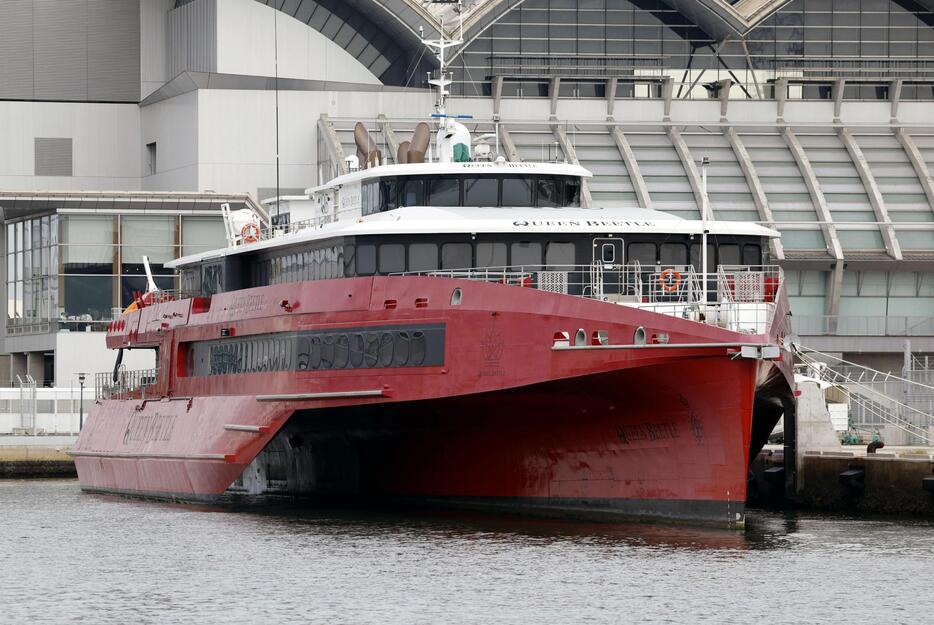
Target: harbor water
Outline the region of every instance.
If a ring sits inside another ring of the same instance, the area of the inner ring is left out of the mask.
[[[930,623],[934,600],[929,582],[934,571],[934,523],[750,511],[746,531],[734,532],[654,525],[581,523],[465,513],[319,509],[270,506],[241,509],[197,507],[84,494],[75,480],[0,481],[0,623],[118,623],[122,624],[237,623]]]

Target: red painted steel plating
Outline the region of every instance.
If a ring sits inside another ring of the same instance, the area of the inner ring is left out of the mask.
[[[278,285],[215,295],[208,303],[202,298],[159,303],[128,314],[107,333],[108,347],[158,347],[161,355],[156,383],[145,391],[148,399],[104,399],[95,404],[75,448],[78,475],[85,489],[198,499],[221,495],[297,412],[344,408],[383,415],[382,434],[355,442],[366,492],[446,498],[479,498],[508,501],[624,503],[628,501],[724,502],[724,514],[744,503],[755,390],[772,368],[778,368],[791,388],[788,359],[772,362],[739,358],[727,345],[776,343],[785,333],[787,299],[779,293],[776,315],[768,334],[752,335],[626,306],[512,286],[432,277],[372,277]],[[352,327],[445,324],[444,366],[305,371],[190,376],[185,365],[185,344],[227,336]],[[555,348],[557,335],[574,337],[579,328],[589,337],[605,336],[606,349]],[[613,346],[631,345],[640,326],[648,336],[667,334],[669,344],[620,349]],[[302,308],[284,312],[282,301],[302,301]],[[257,426],[254,432],[226,428],[227,424]],[[354,394],[366,389],[392,389],[383,394]],[[257,402],[276,394],[300,398]],[[456,305],[450,305],[454,288],[461,291]]]

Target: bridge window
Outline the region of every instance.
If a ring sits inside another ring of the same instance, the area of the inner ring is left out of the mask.
[[[401,206],[416,206],[424,204],[424,192],[425,180],[417,178],[406,178],[402,185]]]
[[[460,191],[460,179],[452,177],[447,177],[443,178],[434,178],[430,180],[430,189],[429,198],[427,204],[431,206],[457,206],[461,204]]]
[[[533,193],[532,180],[528,178],[516,177],[507,177],[502,179],[502,206],[509,207],[524,207],[533,206]]]
[[[561,206],[561,199],[559,195],[558,181],[553,178],[539,178],[537,181],[537,200],[536,205],[540,207],[550,207],[552,208]]]
[[[464,204],[467,206],[490,207],[495,207],[499,205],[499,179],[492,177],[465,178],[465,199]]]

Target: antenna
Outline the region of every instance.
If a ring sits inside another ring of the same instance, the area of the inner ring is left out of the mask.
[[[456,39],[448,39],[444,26],[444,17],[440,19],[439,39],[428,39],[424,37],[424,28],[419,25],[419,31],[421,42],[434,53],[439,63],[439,72],[437,78],[429,78],[428,83],[437,87],[436,114],[443,117],[446,113],[445,108],[445,97],[451,93],[446,89],[453,82],[448,75],[445,54],[446,49],[463,44],[463,25],[462,0],[457,0],[457,9],[459,24],[458,35]],[[436,0],[431,4],[439,3],[444,4],[454,4],[454,2],[440,2]]]

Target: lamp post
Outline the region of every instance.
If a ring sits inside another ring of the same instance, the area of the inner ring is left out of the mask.
[[[83,428],[83,392],[86,374],[82,372],[77,374],[80,388],[79,395],[79,433]]]

